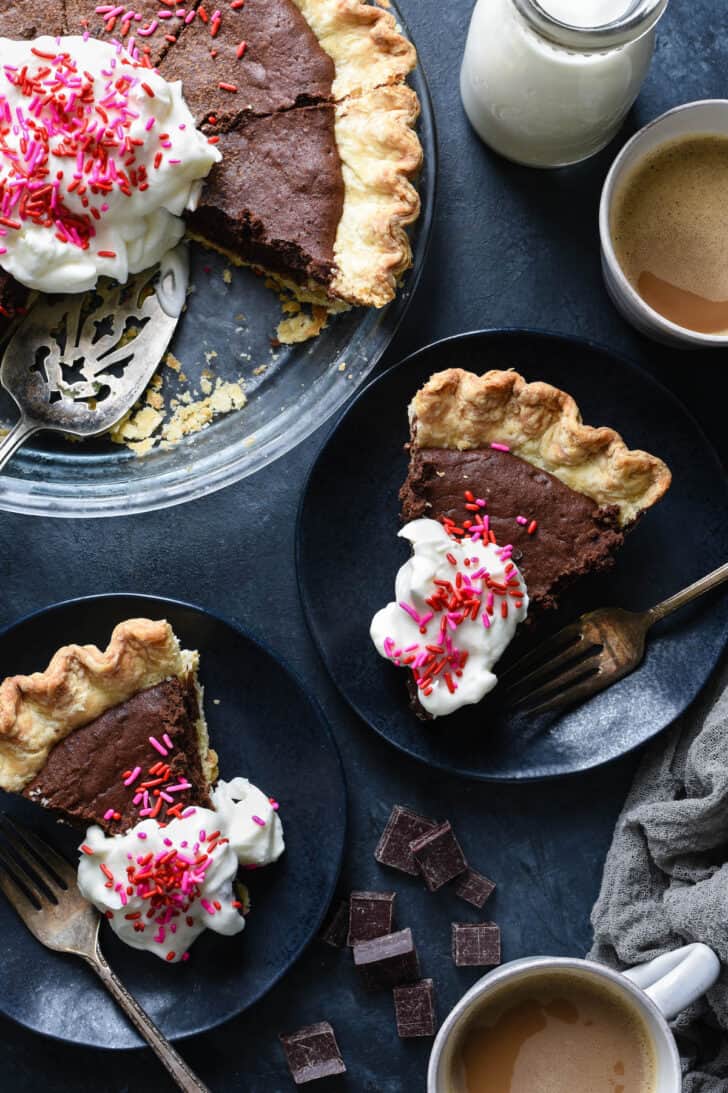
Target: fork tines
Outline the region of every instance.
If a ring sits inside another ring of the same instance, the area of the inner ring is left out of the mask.
[[[8,899],[17,907],[18,889],[38,910],[50,902],[57,905],[59,896],[75,886],[75,872],[72,866],[59,854],[36,836],[0,811],[0,887]]]
[[[593,693],[600,673],[599,654],[603,647],[586,638],[579,623],[574,623],[559,631],[535,650],[522,658],[501,676],[500,685],[501,698],[508,707],[532,714],[546,712],[577,702]]]

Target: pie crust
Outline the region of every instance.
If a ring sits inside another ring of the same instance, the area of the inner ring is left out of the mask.
[[[203,771],[209,783],[217,778],[217,755],[209,746],[208,734],[202,711],[201,692],[195,678],[199,653],[182,649],[169,623],[163,620],[131,619],[117,625],[104,652],[92,645],[69,645],[57,650],[45,671],[7,678],[0,685],[0,788],[18,793],[41,771],[53,746],[61,739],[142,691],[172,677],[188,679],[191,674],[198,689],[199,718],[197,732]]]
[[[510,451],[536,467],[549,472],[573,490],[587,496],[601,506],[616,506],[621,527],[627,527],[664,495],[671,482],[671,471],[661,459],[641,450],[629,450],[620,435],[611,428],[584,426],[579,409],[572,396],[544,382],[527,383],[516,371],[491,370],[480,376],[455,367],[433,375],[415,396],[409,408],[413,447],[465,450],[488,447],[492,443],[507,444]]]

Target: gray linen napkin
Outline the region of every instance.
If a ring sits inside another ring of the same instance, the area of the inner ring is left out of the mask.
[[[698,701],[667,734],[651,745],[642,762],[619,819],[606,863],[599,897],[593,909],[594,944],[589,957],[619,968],[641,963],[687,942],[703,941],[717,952],[724,967],[720,978],[708,995],[682,1014],[673,1024],[683,1061],[683,1093],[728,1093],[728,660]]]

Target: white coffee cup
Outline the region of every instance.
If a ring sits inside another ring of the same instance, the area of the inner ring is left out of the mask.
[[[674,1038],[667,1022],[704,994],[716,981],[720,972],[720,963],[715,953],[706,945],[695,943],[677,949],[650,962],[624,972],[619,972],[595,962],[574,958],[552,957],[532,957],[513,961],[501,966],[480,979],[460,1000],[445,1020],[433,1044],[428,1070],[427,1093],[453,1093],[448,1080],[464,1024],[485,999],[508,983],[522,982],[525,977],[562,970],[609,984],[619,990],[627,1004],[631,1003],[642,1017],[650,1035],[656,1062],[656,1093],[681,1093],[682,1083],[680,1061]]]
[[[660,342],[679,348],[727,348],[728,334],[711,334],[694,331],[678,325],[656,311],[643,300],[623,271],[615,250],[611,233],[611,219],[616,197],[624,180],[648,155],[664,144],[679,138],[700,135],[728,136],[728,99],[689,102],[669,110],[646,125],[626,143],[614,161],[604,183],[600,200],[599,219],[602,271],[608,294],[625,319],[642,333]]]

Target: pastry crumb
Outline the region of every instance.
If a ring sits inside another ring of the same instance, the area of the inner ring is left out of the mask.
[[[230,285],[233,279],[232,272],[228,266],[222,271],[222,279],[226,285]]]
[[[278,342],[285,345],[296,344],[306,341],[316,336],[326,327],[329,315],[326,309],[317,305],[312,305],[310,316],[302,311],[281,320],[278,325],[276,333]]]

